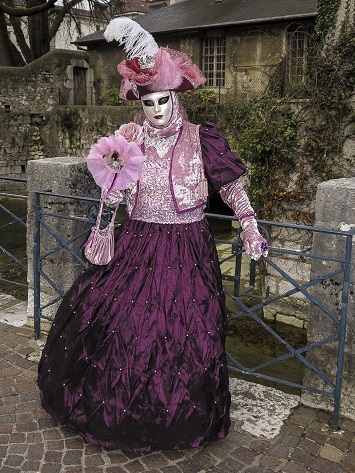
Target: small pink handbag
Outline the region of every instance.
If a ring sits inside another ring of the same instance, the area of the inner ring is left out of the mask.
[[[101,216],[102,214],[104,203],[103,197],[100,201],[100,206],[95,225],[91,230],[90,236],[83,246],[86,259],[91,263],[97,265],[107,265],[111,260],[114,253],[114,226],[117,209],[116,207],[112,213],[112,216],[110,221],[104,229],[100,229]]]
[[[113,188],[117,177],[116,173],[110,188],[105,195],[101,196],[99,211],[96,220],[96,224],[91,230],[90,236],[83,246],[86,259],[91,263],[97,265],[105,265],[110,262],[114,254],[114,227],[115,219],[118,207],[116,207],[112,213],[112,216],[109,223],[104,229],[100,229],[101,217],[105,200],[107,199]]]

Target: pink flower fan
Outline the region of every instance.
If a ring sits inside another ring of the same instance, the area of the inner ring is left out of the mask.
[[[113,185],[112,189],[122,190],[126,189],[129,183],[138,181],[141,175],[144,160],[144,156],[141,150],[137,144],[133,142],[129,142],[121,135],[111,135],[107,137],[100,138],[97,143],[92,146],[86,159],[88,168],[95,181],[101,188],[108,189]]]

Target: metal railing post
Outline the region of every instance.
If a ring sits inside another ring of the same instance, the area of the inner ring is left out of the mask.
[[[34,297],[34,336],[35,340],[39,339],[41,334],[40,329],[41,318],[40,295],[40,215],[40,195],[37,191],[34,194],[34,237],[33,260],[34,274],[33,279],[34,289],[33,287]]]
[[[242,259],[242,241],[238,238],[237,240],[232,243],[232,252],[236,254],[235,261],[234,280],[233,295],[237,298],[240,294],[241,275]]]

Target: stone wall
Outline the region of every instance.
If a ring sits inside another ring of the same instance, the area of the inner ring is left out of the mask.
[[[12,112],[0,113],[0,126],[2,130],[0,146],[0,174],[13,177],[26,177],[28,161],[47,158],[58,155],[64,156],[68,155],[81,156],[86,153],[91,145],[99,138],[111,134],[122,124],[133,119],[136,109],[132,107],[108,107],[54,106],[52,110],[39,114]],[[9,184],[4,181],[0,190],[5,190]]]
[[[312,243],[312,234],[298,229],[279,228],[273,228],[273,233],[270,245],[278,250],[285,251],[297,251],[297,255],[271,251],[269,255],[270,260],[279,268],[301,285],[307,283],[310,277],[311,264],[310,260],[306,258],[302,258],[302,253],[306,253],[310,250]],[[281,322],[306,329],[308,316],[308,299],[302,294],[298,292],[291,297],[287,297],[274,304],[268,305],[263,309],[263,314],[265,319],[277,322]],[[263,283],[265,293],[267,289],[269,300],[294,289],[294,286],[286,280],[284,276],[270,265],[265,267]]]
[[[33,63],[21,68],[0,67],[0,175],[15,177],[26,177],[28,161],[59,156],[82,156],[98,138],[114,132],[121,124],[131,120],[137,110],[133,107],[95,107],[95,99],[93,73],[90,64],[92,60],[86,52],[54,50]],[[75,105],[74,82],[73,72],[76,67],[84,69],[86,73],[86,105]],[[0,190],[8,190],[9,184],[3,181]],[[21,188],[22,184],[11,183],[11,188]]]
[[[66,100],[73,84],[68,83],[68,66],[74,66],[80,63],[89,65],[89,57],[87,53],[83,51],[53,50],[35,61],[23,67],[0,67],[0,110],[6,113],[10,112],[18,114],[43,114],[52,110],[54,106],[61,103],[68,104]]]

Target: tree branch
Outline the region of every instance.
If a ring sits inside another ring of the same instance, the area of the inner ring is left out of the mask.
[[[26,16],[31,16],[48,10],[54,7],[55,3],[59,0],[48,0],[48,1],[40,5],[32,7],[17,7],[19,6],[13,7],[8,5],[0,1],[0,11],[7,14],[11,16],[15,16],[19,17]]]
[[[31,63],[34,59],[33,53],[27,43],[22,29],[21,20],[17,17],[9,17],[10,21],[13,28],[14,35],[15,35],[18,46],[20,48],[21,52],[25,59],[26,63]]]
[[[56,9],[54,16],[54,20],[50,27],[49,32],[49,36],[51,40],[56,34],[66,14],[76,5],[82,1],[83,0],[70,0],[69,2],[65,2],[63,6]]]

